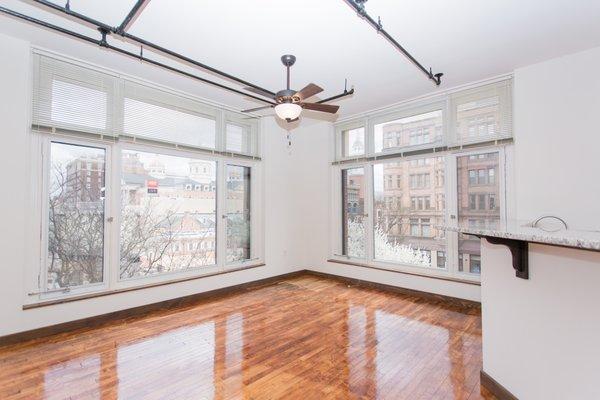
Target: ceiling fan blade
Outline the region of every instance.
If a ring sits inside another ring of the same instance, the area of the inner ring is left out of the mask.
[[[243,89],[247,91],[249,91],[271,99],[275,99],[275,97],[271,94],[267,92],[260,89],[255,88],[251,87],[244,87]]]
[[[267,105],[269,106],[263,106],[255,108],[243,110],[241,111],[245,113],[248,112],[252,112],[261,110],[274,107],[271,105]]]
[[[311,97],[323,91],[323,89],[317,85],[312,83],[311,83],[299,91],[294,94],[294,97],[298,97],[300,102]]]
[[[325,104],[317,103],[301,103],[300,105],[305,109],[323,112],[335,114],[338,110],[340,106],[334,105]]]

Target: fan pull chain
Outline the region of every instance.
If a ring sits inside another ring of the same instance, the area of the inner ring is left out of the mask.
[[[288,129],[287,133],[287,137],[286,135],[287,140],[287,144],[288,154],[291,155],[292,153],[292,146],[291,133]]]

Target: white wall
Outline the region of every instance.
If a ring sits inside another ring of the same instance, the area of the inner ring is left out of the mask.
[[[574,229],[600,229],[600,214],[597,210],[600,193],[599,165],[600,135],[600,76],[596,73],[600,67],[600,47],[587,51],[555,59],[516,70],[514,74],[514,88],[516,191],[517,219],[531,220],[545,213],[562,216]]]
[[[482,250],[483,262],[487,267],[482,271],[483,364],[485,371],[520,399],[600,399],[598,379],[600,371],[600,311],[600,253],[537,245],[531,245],[529,253],[530,280],[515,278],[508,249],[485,243]],[[562,216],[575,228],[600,229],[600,190],[599,165],[600,133],[597,127],[600,115],[600,77],[594,71],[600,71],[600,47],[588,51],[552,60],[517,70],[514,78],[516,181],[516,210],[519,219],[529,220],[546,213]]]
[[[30,103],[30,43],[0,34],[0,51],[3,59],[11,62],[0,62],[0,114],[2,141],[0,148],[0,170],[2,174],[2,195],[0,199],[0,243],[2,287],[0,291],[0,336],[36,328],[192,294],[282,274],[296,269],[297,265],[293,252],[289,251],[297,241],[290,227],[295,224],[296,212],[292,209],[293,197],[288,179],[291,164],[286,149],[286,143],[279,127],[272,118],[263,120],[264,154],[265,207],[268,211],[265,216],[265,256],[266,266],[203,279],[58,305],[22,311],[25,287],[25,270],[33,266],[27,264],[27,255],[30,249],[26,239],[26,226],[30,213],[28,206],[31,188],[30,184],[28,126]]]

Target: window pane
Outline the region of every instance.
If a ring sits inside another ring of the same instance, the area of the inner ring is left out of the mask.
[[[249,129],[236,124],[226,123],[226,150],[229,151],[241,153],[251,153],[250,139]]]
[[[124,98],[124,128],[125,134],[150,139],[193,146],[215,148],[216,124],[214,120],[196,115],[128,98]]]
[[[215,264],[216,246],[215,228],[216,218],[216,162],[129,150],[122,151],[121,189],[120,266],[120,278],[125,279],[186,270]]]
[[[55,289],[103,282],[104,223],[105,191],[105,149],[52,142],[50,152],[49,213],[47,267],[47,289]]]
[[[250,246],[250,201],[251,179],[251,169],[247,167],[227,165],[227,182],[227,263],[250,259],[251,255]]]
[[[352,257],[364,258],[366,256],[365,245],[364,210],[365,189],[364,174],[364,168],[355,168],[342,170],[342,188],[343,222],[343,254]]]
[[[435,227],[443,224],[445,212],[445,192],[444,185],[431,185],[431,175],[443,176],[445,168],[445,157],[431,157],[406,161],[378,164],[374,165],[374,206],[375,210],[374,241],[375,259],[383,261],[388,261],[420,266],[445,268],[446,241],[442,231]],[[389,175],[405,177],[400,181],[406,184],[396,187],[384,187],[383,183]],[[391,207],[382,199],[392,197],[398,200],[395,206]]]
[[[442,141],[442,111],[438,110],[383,123],[374,126],[374,136],[375,152],[380,152],[396,148],[437,143]]]
[[[343,151],[343,155],[344,157],[361,155],[365,154],[365,131],[363,127],[359,128],[342,131]]]
[[[460,226],[487,227],[492,228],[497,227],[500,219],[500,210],[497,201],[499,193],[499,184],[495,174],[499,167],[499,157],[497,152],[480,154],[476,156],[461,156],[457,158],[458,190],[458,222]],[[481,269],[480,250],[480,240],[473,236],[459,234],[458,246],[459,254],[459,271],[479,274]],[[477,171],[477,179],[473,179],[473,171]]]

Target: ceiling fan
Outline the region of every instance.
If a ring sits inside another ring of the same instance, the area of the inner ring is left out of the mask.
[[[274,108],[278,117],[289,122],[297,121],[303,109],[311,110],[335,114],[338,110],[340,106],[317,103],[306,102],[305,100],[323,91],[318,85],[311,83],[302,89],[298,91],[290,89],[290,67],[294,65],[296,58],[294,55],[285,55],[280,58],[287,71],[287,88],[276,93],[275,96],[259,89],[252,87],[247,87],[244,89],[253,92],[274,100],[276,104],[245,110],[242,112],[251,112],[269,108]]]

